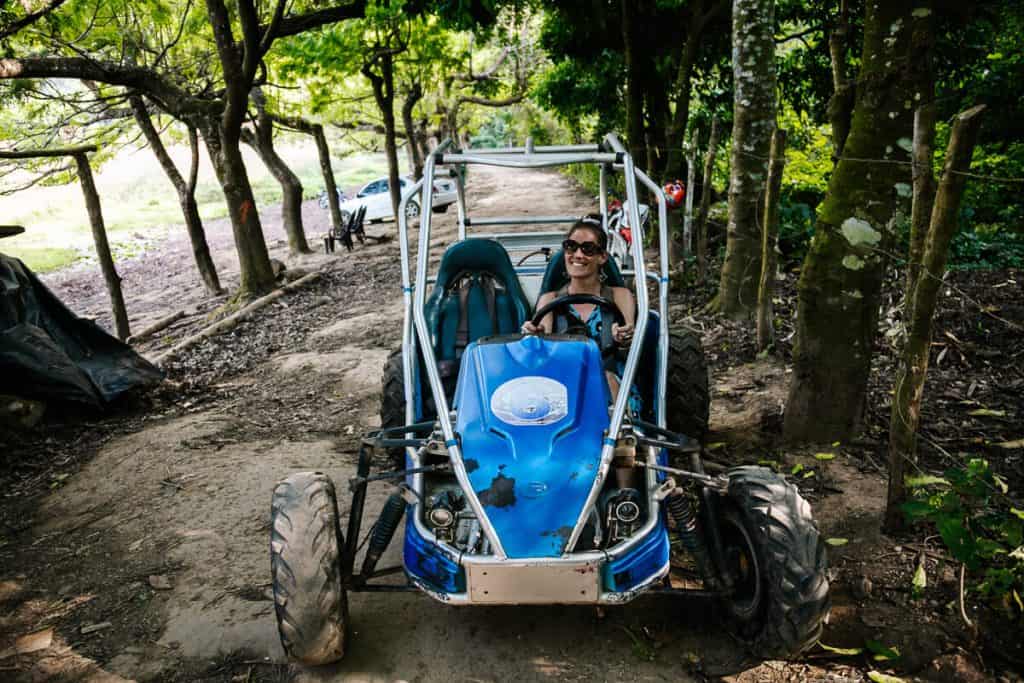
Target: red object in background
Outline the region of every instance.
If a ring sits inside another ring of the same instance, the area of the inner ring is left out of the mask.
[[[686,192],[685,185],[678,179],[673,182],[666,184],[663,189],[666,196],[667,204],[670,208],[677,208],[681,206],[685,198]]]
[[[623,237],[627,244],[632,245],[632,235],[631,228],[627,227],[620,227],[619,230],[620,235]]]
[[[613,213],[618,210],[622,208],[622,202],[617,199],[613,199],[609,202],[607,210],[609,214]]]

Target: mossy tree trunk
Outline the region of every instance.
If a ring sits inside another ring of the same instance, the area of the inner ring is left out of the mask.
[[[905,221],[911,192],[909,160],[914,102],[924,97],[927,75],[923,66],[928,48],[919,33],[931,31],[930,11],[920,0],[895,0],[865,4],[864,42],[851,129],[819,210],[813,239],[800,276],[793,377],[785,413],[784,432],[790,441],[833,441],[847,439],[859,430],[863,416],[872,351],[876,331],[882,279],[886,257],[898,224]]]
[[[719,312],[733,318],[749,318],[755,309],[761,268],[761,230],[759,221],[762,192],[766,179],[771,136],[775,126],[775,99],[776,79],[773,0],[734,0],[732,32],[733,59],[734,107],[726,255],[722,269],[717,304]]]
[[[648,168],[644,123],[644,95],[642,87],[644,80],[642,60],[643,48],[639,44],[637,13],[642,11],[633,0],[623,0],[621,4],[623,51],[627,74],[626,97],[627,140],[628,148],[637,167],[643,169]]]
[[[776,129],[771,139],[770,164],[764,204],[762,240],[762,261],[759,285],[756,322],[757,334],[757,347],[759,351],[764,351],[774,343],[774,324],[773,297],[775,288],[776,260],[776,248],[778,240],[779,205],[783,172],[785,166],[786,130]]]
[[[409,157],[409,164],[414,182],[422,176],[424,161],[417,139],[417,133],[413,118],[413,112],[416,105],[423,97],[423,90],[420,82],[414,82],[408,89],[402,107],[402,119],[406,137],[407,150]]]
[[[917,432],[926,373],[928,368],[935,307],[946,268],[950,243],[957,227],[957,217],[966,180],[963,173],[969,170],[984,105],[979,105],[959,115],[954,122],[950,137],[940,186],[933,202],[929,197],[921,197],[931,209],[930,224],[922,241],[922,263],[913,288],[907,292],[907,338],[896,380],[890,421],[889,478],[884,525],[888,532],[899,531],[903,526],[904,517],[901,507],[906,498],[905,465],[915,460]]]

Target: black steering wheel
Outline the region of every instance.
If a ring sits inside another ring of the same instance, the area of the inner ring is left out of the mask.
[[[574,294],[556,298],[536,311],[531,320],[532,325],[539,326],[544,317],[553,311],[567,307],[573,304],[591,304],[609,311],[613,316],[614,322],[621,326],[625,325],[625,318],[620,308],[611,300],[604,297],[588,294]],[[606,356],[617,351],[613,340],[609,348],[604,348],[599,341],[598,343],[601,348],[602,355]],[[582,329],[581,333],[586,335],[586,330]]]

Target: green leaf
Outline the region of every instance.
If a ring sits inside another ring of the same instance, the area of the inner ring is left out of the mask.
[[[973,416],[1005,417],[1006,413],[1004,410],[998,410],[983,408],[970,411],[966,414]]]
[[[920,597],[927,586],[927,578],[925,564],[922,560],[917,565],[912,581],[912,595],[915,597]]]
[[[993,473],[993,479],[996,485],[999,489],[1004,495],[1008,493],[1009,489],[1008,483],[1006,481],[1002,476]]]
[[[791,475],[795,475],[798,474],[804,470],[804,466],[802,464],[798,463],[791,469]]]
[[[1021,510],[1011,507],[1010,510],[1011,513],[1022,520],[1024,520],[1024,510]]]
[[[815,476],[815,474],[816,474],[814,470],[807,470],[803,475],[802,479],[807,479]]]
[[[727,444],[724,442],[713,442],[715,443],[708,444],[705,448],[706,451],[713,451],[718,450],[724,448]]]
[[[873,654],[872,658],[876,661],[892,661],[900,658],[899,650],[895,646],[891,647],[885,645],[878,641],[867,639],[864,644]]]
[[[906,485],[911,488],[917,488],[932,485],[937,485],[950,486],[949,481],[941,477],[930,475],[922,475],[918,476],[911,476],[906,478]]]
[[[825,541],[826,544],[833,547],[839,547],[847,545],[849,541],[845,538],[834,537],[832,538],[827,538]]]
[[[815,459],[822,461],[827,461],[835,459],[835,454],[826,452],[819,452],[814,455]]]
[[[904,679],[898,677],[872,670],[868,672],[868,678],[875,683],[906,683]]]
[[[913,519],[922,518],[927,518],[933,513],[934,509],[930,504],[924,501],[919,501],[918,500],[905,502],[902,506],[904,513],[909,517]]]
[[[967,564],[969,568],[975,568],[977,561],[975,542],[968,533],[961,519],[949,516],[945,516],[937,520],[936,524],[939,532],[945,544],[956,559]]]
[[[824,643],[819,640],[817,644],[823,649],[827,651],[846,656],[855,656],[863,653],[863,648],[843,648],[830,646]]]

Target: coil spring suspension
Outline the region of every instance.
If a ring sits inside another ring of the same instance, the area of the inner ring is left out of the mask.
[[[710,559],[708,551],[692,499],[681,488],[677,488],[665,498],[666,506],[675,523],[677,532],[684,546],[694,559],[699,573],[707,588],[713,590],[718,587],[719,582]]]
[[[387,500],[377,522],[374,526],[369,541],[366,555],[363,562],[360,574],[360,581],[366,581],[373,572],[379,559],[386,550],[391,541],[404,513],[406,505],[404,500],[400,493],[394,493]]]

